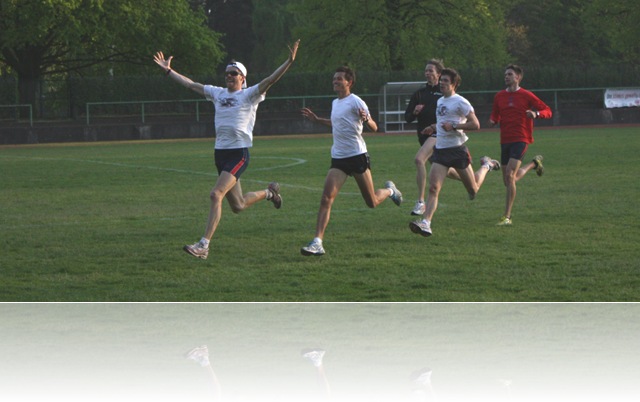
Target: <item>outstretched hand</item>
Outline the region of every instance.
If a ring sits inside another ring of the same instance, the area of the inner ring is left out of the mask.
[[[298,39],[292,46],[288,46],[288,47],[290,51],[289,59],[292,63],[294,61],[296,56],[300,41],[300,39]]]
[[[174,56],[171,56],[167,59],[166,60],[162,52],[157,52],[154,56],[154,61],[167,72],[170,68],[170,64],[173,57]]]
[[[301,109],[302,116],[313,122],[317,121],[318,119],[317,115],[314,113],[308,108],[305,108]]]

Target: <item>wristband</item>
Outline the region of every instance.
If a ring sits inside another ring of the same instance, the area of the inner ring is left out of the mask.
[[[172,71],[172,70],[170,67],[168,70],[167,68],[166,75],[167,76],[169,76]]]

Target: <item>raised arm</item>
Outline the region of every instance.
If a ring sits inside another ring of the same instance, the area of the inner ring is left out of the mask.
[[[274,84],[281,78],[291,65],[295,59],[300,41],[299,38],[293,45],[288,47],[290,52],[288,59],[269,76],[264,79],[258,84],[259,92],[262,94],[266,93],[270,87]]]
[[[170,67],[171,61],[173,57],[172,55],[166,60],[162,52],[157,52],[154,56],[154,61],[164,70],[166,75],[175,81],[187,88],[192,90],[201,95],[204,95],[204,85],[193,81],[189,78],[178,73]]]

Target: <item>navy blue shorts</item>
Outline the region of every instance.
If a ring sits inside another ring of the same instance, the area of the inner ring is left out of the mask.
[[[351,177],[355,173],[360,175],[370,168],[370,159],[368,153],[363,153],[352,157],[337,159],[332,157],[331,164],[331,168],[339,169]]]
[[[516,142],[512,143],[501,144],[501,163],[503,166],[508,164],[510,159],[516,159],[521,161],[523,160],[528,148],[528,144],[524,142]]]
[[[224,171],[228,172],[239,179],[241,175],[246,169],[248,167],[250,158],[248,148],[239,148],[237,149],[215,149],[214,155],[216,167],[219,175]]]
[[[463,146],[442,149],[434,148],[432,156],[428,159],[432,163],[437,163],[446,167],[458,169],[466,169],[471,163],[471,156],[466,145],[461,145]]]

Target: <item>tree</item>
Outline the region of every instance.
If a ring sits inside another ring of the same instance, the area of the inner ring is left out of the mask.
[[[39,84],[44,76],[79,73],[93,66],[102,65],[108,66],[112,73],[147,70],[152,67],[151,57],[155,51],[164,49],[171,52],[178,59],[189,63],[189,72],[196,73],[207,71],[213,63],[217,64],[224,56],[219,43],[219,35],[207,28],[202,10],[192,11],[185,1],[158,0],[0,0],[0,64],[9,68],[18,77],[19,103],[28,103],[38,107]]]
[[[240,61],[248,66],[253,66],[252,53],[256,43],[256,36],[252,27],[254,1],[250,0],[189,0],[190,4],[193,9],[203,9],[207,17],[207,24],[210,29],[214,31],[223,33],[220,38],[221,43],[226,50],[230,58]],[[226,64],[219,66],[222,72],[226,66]]]
[[[507,22],[510,27],[510,51],[514,57],[514,61],[525,65],[546,64],[590,64],[597,55],[593,53],[589,37],[586,33],[582,21],[583,7],[587,3],[583,0],[541,0],[534,2],[527,0],[517,0],[507,16]]]
[[[638,22],[640,18],[640,9],[636,1],[620,0],[592,0],[585,8],[585,12],[583,16],[583,25],[587,28],[592,40],[591,44],[597,50],[601,50],[609,61],[622,61],[636,64],[640,63],[640,46],[638,38],[640,38],[640,26]]]
[[[484,0],[354,0],[347,2],[339,0],[290,0],[290,13],[296,17],[294,36],[300,36],[306,44],[307,52],[300,54],[300,64],[306,69],[328,69],[346,61],[361,69],[387,71],[400,71],[408,69],[422,70],[426,60],[432,57],[444,58],[446,63],[460,68],[464,67],[502,64],[507,60],[506,43],[506,29],[503,23],[504,3]]]
[[[288,51],[285,45],[293,42],[296,38],[292,38],[290,24],[294,18],[288,12],[286,7],[288,0],[261,0],[255,1],[252,20],[252,27],[256,40],[251,59],[251,67],[257,71],[264,72],[270,72],[277,68],[287,56]]]

